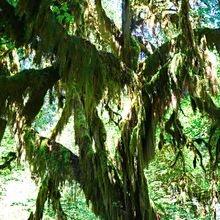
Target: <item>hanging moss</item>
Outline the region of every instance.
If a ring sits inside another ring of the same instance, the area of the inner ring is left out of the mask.
[[[67,149],[61,145],[57,143],[51,141],[50,139],[39,136],[39,134],[33,130],[27,128],[23,130],[24,134],[22,140],[25,150],[26,154],[26,158],[29,163],[31,172],[34,177],[41,183],[36,202],[36,209],[34,214],[31,214],[29,219],[41,219],[43,215],[44,205],[47,199],[49,201],[51,200],[54,210],[57,211],[59,218],[65,219],[65,214],[62,210],[60,203],[60,195],[59,188],[67,181],[71,183],[75,180],[76,181],[81,184],[81,172],[79,166],[79,158]]]
[[[36,202],[36,209],[34,214],[33,216],[32,212],[29,218],[29,220],[35,220],[42,219],[43,215],[44,206],[47,199],[49,190],[48,185],[48,180],[46,177],[42,182],[42,183],[39,190]]]
[[[45,3],[34,21],[35,29],[32,30],[32,38],[38,36],[39,40],[37,44],[37,51],[36,58],[40,60],[44,53],[55,54],[59,65],[59,70],[65,81],[69,83],[73,82],[78,84],[78,89],[85,92],[85,102],[88,113],[91,106],[94,102],[94,106],[98,104],[105,90],[111,90],[115,92],[116,85],[121,83],[120,74],[121,76],[121,69],[119,61],[109,54],[105,54],[96,50],[94,46],[87,41],[77,37],[67,35],[62,27],[58,23],[52,13],[48,13],[45,6],[49,3]],[[25,14],[30,8],[22,6],[20,9]],[[33,20],[26,14],[27,20],[31,25]],[[47,31],[54,26],[53,33]],[[51,35],[51,39],[48,45],[48,36],[50,40]],[[111,63],[111,66],[107,65]],[[110,62],[109,57],[112,61]]]
[[[182,1],[181,11],[182,15],[179,27],[183,28],[182,33],[178,36],[162,45],[150,56],[146,60],[144,69],[137,75],[121,65],[120,60],[111,54],[99,51],[88,41],[78,36],[69,36],[49,8],[51,1],[30,1],[20,0],[18,4],[17,13],[20,17],[25,28],[25,40],[36,50],[35,63],[40,64],[44,57],[56,62],[58,75],[49,70],[44,72],[35,70],[25,71],[13,77],[3,77],[0,81],[0,87],[5,89],[6,96],[0,100],[4,104],[5,100],[10,100],[10,104],[16,102],[18,110],[22,114],[19,118],[26,117],[26,124],[32,121],[42,106],[45,93],[59,78],[62,85],[59,89],[64,89],[66,93],[66,100],[61,117],[52,134],[52,140],[40,137],[36,132],[26,129],[24,139],[20,144],[25,145],[26,157],[31,165],[31,170],[41,178],[42,184],[37,201],[38,206],[36,215],[40,218],[45,200],[50,198],[56,210],[62,213],[59,201],[60,196],[58,188],[64,181],[76,178],[77,174],[72,165],[73,161],[78,161],[81,173],[80,183],[86,195],[87,200],[92,202],[95,213],[105,219],[155,219],[155,214],[151,208],[148,196],[146,180],[144,174],[144,167],[154,153],[154,140],[156,123],[162,118],[171,101],[172,95],[176,98],[177,104],[182,97],[182,93],[186,87],[198,108],[209,113],[214,120],[219,120],[219,109],[210,101],[203,90],[207,87],[202,87],[202,80],[206,75],[203,61],[204,57],[197,56],[199,49],[195,44],[194,34],[189,23],[188,8],[184,12],[184,6],[188,7],[187,1]],[[117,148],[119,160],[117,166],[109,157],[105,144],[107,134],[102,121],[97,112],[96,108],[102,99],[110,101],[119,96],[123,90],[125,85],[129,88],[130,97],[134,102],[129,115],[121,129],[121,139],[118,143]],[[76,142],[79,146],[80,161],[67,150],[52,142],[64,127],[73,112]],[[136,41],[132,41],[129,34],[125,34],[125,43],[124,60],[130,67],[135,69],[138,60],[139,48]],[[172,135],[175,141],[183,145],[186,143],[182,128],[177,118],[173,117],[165,124],[165,130]],[[219,42],[214,37],[210,37],[207,42],[212,46],[212,41]],[[99,7],[97,12],[102,16],[103,11]],[[27,98],[27,102],[23,103],[23,94]],[[109,25],[105,18],[104,22],[107,27]],[[100,6],[100,1],[95,2]],[[130,59],[133,54],[135,59]],[[205,96],[205,102],[201,101]],[[126,31],[130,31],[128,26]],[[110,41],[114,40],[115,35]]]
[[[24,140],[26,153],[26,157],[30,164],[32,173],[38,175],[42,180],[46,174],[50,176],[56,176],[58,183],[62,183],[66,180],[72,181],[70,180],[73,179],[72,154],[71,152],[60,145],[56,143],[51,143],[49,139],[39,136],[35,131],[31,131],[25,130]]]
[[[121,168],[122,172],[124,196],[126,217],[123,219],[133,219],[134,217],[138,219],[148,219],[150,215],[152,219],[156,218],[154,213],[150,208],[148,195],[146,193],[146,189],[147,185],[143,170],[145,165],[145,161],[146,157],[150,158],[150,151],[153,151],[153,146],[151,145],[146,145],[148,140],[144,139],[148,131],[145,127],[145,119],[144,109],[138,105],[135,105],[131,110],[129,118],[125,122],[122,131],[122,139],[120,144],[119,153],[122,159],[121,162]],[[144,155],[145,151],[149,154]],[[149,147],[151,149],[145,150]],[[148,117],[151,115],[147,115]],[[137,102],[138,104],[138,98]]]
[[[136,70],[138,66],[139,56],[141,51],[140,48],[139,43],[133,38],[131,38],[130,54],[132,55],[132,59],[131,68],[134,70]]]
[[[85,110],[80,99],[76,96],[74,108],[74,119],[75,123],[74,126],[75,130],[76,142],[79,146],[80,154],[80,162],[83,174],[82,181],[87,184],[83,185],[83,187],[86,197],[86,198],[92,202],[94,212],[100,216],[104,219],[118,219],[122,218],[123,214],[123,197],[121,194],[122,191],[118,175],[114,167],[110,165],[109,160],[107,153],[105,149],[105,136],[104,127],[102,122],[94,109],[90,115],[92,118],[91,123],[87,124]],[[97,152],[93,152],[92,147],[92,140],[90,139],[90,135],[94,140],[96,151]],[[112,206],[112,204],[118,204],[118,206]],[[113,178],[116,181],[112,181]]]

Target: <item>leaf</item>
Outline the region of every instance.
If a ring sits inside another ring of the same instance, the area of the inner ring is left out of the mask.
[[[66,17],[70,16],[71,15],[67,12],[65,12],[64,15]]]
[[[68,8],[67,4],[65,4],[61,6],[60,10],[64,11],[64,12],[68,11]]]
[[[60,9],[56,6],[53,6],[52,9],[53,12],[59,14],[60,13]]]
[[[199,16],[202,16],[203,12],[203,9],[201,8],[199,8],[198,13]]]
[[[211,8],[209,4],[205,9],[204,7],[204,11],[207,13],[210,13]]]
[[[66,18],[66,22],[69,23],[74,21],[74,16],[70,15],[69,14]]]
[[[62,15],[58,15],[57,17],[58,21],[62,21],[64,18],[64,16]]]

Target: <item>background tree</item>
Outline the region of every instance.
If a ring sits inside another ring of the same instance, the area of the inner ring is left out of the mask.
[[[184,131],[180,119],[181,101],[190,98],[192,108],[206,114],[212,124],[207,141],[202,139],[210,155],[210,172],[214,174],[219,162],[219,130],[220,110],[213,99],[218,93],[217,81],[212,63],[209,57],[209,49],[215,49],[218,53],[220,46],[219,29],[205,27],[203,19],[204,1],[195,1],[190,5],[188,0],[176,1],[122,1],[122,17],[120,28],[107,15],[100,0],[91,1],[32,1],[22,0],[9,2],[0,0],[1,66],[0,95],[1,134],[3,134],[7,123],[11,124],[18,143],[18,159],[25,155],[31,166],[32,172],[40,176],[42,184],[38,194],[35,213],[31,213],[30,219],[42,219],[45,200],[51,199],[60,219],[66,218],[59,201],[60,197],[59,186],[66,180],[79,182],[88,200],[92,202],[94,213],[104,219],[154,219],[159,218],[150,203],[144,170],[155,151],[155,138],[157,125],[160,130],[160,149],[168,142],[176,151],[176,158],[181,157],[184,161],[183,150],[184,146],[188,146],[202,162],[202,155],[196,145],[198,139],[192,140]],[[57,98],[62,113],[49,138],[44,138],[31,128],[35,118],[42,107],[45,95],[50,90],[51,101]],[[74,116],[75,143],[79,149],[78,157],[56,142],[57,135],[61,133],[71,115]],[[106,139],[108,135],[98,106],[106,110],[120,131],[120,135],[114,148],[115,156],[110,158],[109,150],[111,146],[107,146]],[[20,69],[20,61],[32,57],[36,69]],[[129,110],[126,117],[122,117],[120,109],[125,108],[124,97],[129,101]],[[218,3],[213,1],[209,4],[217,11]],[[163,139],[166,132],[171,138],[170,142]]]

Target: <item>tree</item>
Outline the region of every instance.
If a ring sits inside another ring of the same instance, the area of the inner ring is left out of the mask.
[[[207,114],[213,126],[207,147],[213,159],[212,170],[218,168],[219,156],[219,133],[220,109],[211,98],[218,93],[215,78],[212,73],[212,66],[208,56],[208,50],[215,48],[219,53],[220,47],[220,29],[204,27],[200,20],[203,10],[196,14],[194,8],[203,6],[203,1],[195,1],[195,5],[190,5],[189,1],[136,1],[122,0],[122,28],[117,27],[107,15],[100,0],[91,1],[61,1],[57,0],[32,1],[22,0],[9,2],[0,0],[1,66],[0,86],[1,90],[1,134],[3,134],[7,120],[13,127],[18,143],[18,159],[25,153],[33,171],[41,178],[41,185],[36,203],[36,211],[30,215],[30,219],[42,219],[44,202],[50,198],[60,219],[66,219],[59,201],[60,197],[59,186],[65,181],[77,181],[82,188],[88,201],[91,201],[94,213],[104,219],[155,219],[160,218],[150,203],[144,170],[154,154],[156,127],[160,126],[160,148],[164,143],[163,134],[167,133],[172,136],[173,146],[181,152],[181,148],[189,143],[189,138],[184,133],[178,117],[181,107],[181,100],[190,96],[192,108]],[[61,116],[50,137],[45,139],[30,127],[43,104],[45,95],[50,89],[51,99],[58,97],[60,105],[64,104]],[[109,112],[110,120],[115,122],[121,132],[115,148],[115,158],[109,157],[109,149],[106,142],[107,132],[98,108],[100,104]],[[56,136],[61,133],[71,114],[74,118],[75,142],[79,149],[79,156],[75,155],[56,142]],[[118,122],[120,113],[115,111],[113,107],[123,108],[122,101],[125,95],[131,102],[127,117]],[[19,70],[18,58],[23,59],[34,55],[35,69]],[[169,110],[173,112],[169,118],[164,117]],[[140,53],[144,59],[140,62]],[[150,19],[148,27],[145,23]],[[151,36],[150,40],[145,36]]]

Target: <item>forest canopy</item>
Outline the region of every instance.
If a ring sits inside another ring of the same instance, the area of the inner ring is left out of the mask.
[[[161,219],[161,212],[150,202],[146,171],[151,160],[168,146],[175,154],[172,168],[180,158],[183,168],[185,163],[184,149],[190,149],[194,156],[193,163],[195,168],[199,164],[212,182],[212,202],[217,203],[219,191],[220,135],[219,79],[218,64],[220,48],[220,6],[217,0],[208,1],[198,0],[165,1],[131,0],[114,1],[114,9],[110,9],[107,1],[102,0],[41,0],[37,1],[23,0],[0,0],[0,138],[1,140],[8,125],[17,142],[16,155],[18,162],[28,161],[31,172],[40,178],[40,186],[37,198],[35,211],[30,213],[29,219],[42,219],[45,202],[50,199],[59,219],[67,219],[60,203],[60,188],[66,181],[70,183],[77,182],[85,194],[87,201],[91,203],[93,212],[102,219]],[[61,112],[59,119],[48,137],[44,137],[35,129],[34,125],[48,95],[51,106]],[[187,133],[181,115],[185,114],[184,106],[186,102],[195,114],[200,113],[200,117],[208,121],[206,135],[192,136],[193,130]],[[73,138],[78,150],[77,155],[56,141],[61,133],[72,116]],[[108,114],[108,123],[118,131],[111,145],[107,140],[110,136],[103,113]],[[203,152],[207,152],[208,163],[204,165],[204,156]]]

